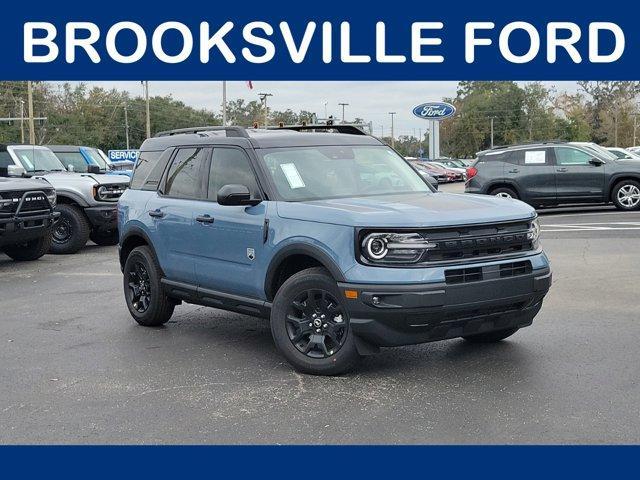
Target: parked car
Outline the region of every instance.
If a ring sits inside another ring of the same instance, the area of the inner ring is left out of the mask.
[[[469,170],[465,191],[471,193],[486,194],[520,199],[534,206],[542,206],[587,203],[605,204],[612,202],[620,210],[637,210],[640,206],[640,161],[633,159],[621,159],[604,148],[597,145],[583,142],[550,142],[497,148],[478,153],[478,159]]]
[[[455,181],[466,181],[466,168],[459,167],[455,166],[450,166],[454,164],[449,161],[432,161],[428,162],[435,165],[441,167],[446,170],[449,170],[457,174]]]
[[[628,150],[634,153],[640,153],[640,146],[636,146],[628,148]]]
[[[24,173],[24,169],[13,164],[6,147],[0,145],[0,251],[17,261],[30,261],[38,259],[47,253],[51,244],[51,231],[55,221],[59,215],[54,209],[56,204],[56,192],[50,183],[43,179],[22,178]]]
[[[123,174],[131,177],[132,175],[135,162],[128,160],[111,160],[108,156],[103,150],[96,148],[91,148],[91,150],[97,154],[110,168],[110,173],[115,174]]]
[[[68,172],[55,154],[48,148],[42,146],[22,145],[10,145],[5,147],[10,156],[14,166],[24,168],[28,174],[36,178],[44,178],[55,188],[57,197],[56,211],[61,214],[53,230],[51,249],[51,253],[62,254],[75,253],[83,247],[89,239],[99,245],[116,245],[118,240],[116,212],[116,203],[129,184],[129,178],[122,175],[101,175],[96,165],[88,166],[88,173]]]
[[[91,147],[66,145],[46,145],[58,158],[68,171],[83,173],[88,173],[91,166],[98,166],[98,173],[107,174],[118,174],[131,176],[132,172],[132,162],[126,162],[129,169],[123,169],[124,165],[115,166],[101,155],[99,150]]]
[[[457,337],[476,342],[496,342],[531,324],[552,282],[548,261],[538,242],[539,232],[535,211],[524,203],[505,199],[436,193],[399,154],[377,139],[362,133],[301,133],[305,126],[259,131],[237,127],[214,127],[166,132],[144,142],[131,185],[118,202],[121,262],[125,302],[134,320],[145,327],[166,324],[181,301],[269,318],[275,345],[291,365],[303,372],[326,375],[340,373],[350,368],[360,356],[377,352],[380,346],[405,345]],[[399,185],[385,186],[371,180],[368,165],[382,164],[402,181]]]
[[[633,159],[640,160],[640,155],[637,154],[627,149],[615,147],[610,147],[606,149],[620,159]]]
[[[435,176],[425,167],[422,164],[422,162],[414,161],[410,161],[410,163],[425,180],[429,182],[432,187],[436,190],[438,190],[438,186],[439,182]]]
[[[448,183],[458,181],[461,179],[461,175],[458,173],[434,164],[433,162],[421,161],[416,162],[420,164],[432,175],[437,179],[439,183]]]

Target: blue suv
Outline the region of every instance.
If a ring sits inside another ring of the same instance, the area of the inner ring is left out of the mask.
[[[551,285],[550,263],[538,244],[539,230],[534,209],[517,200],[484,196],[438,193],[397,153],[387,145],[353,127],[306,125],[269,130],[247,129],[239,127],[207,127],[165,132],[144,141],[130,187],[119,200],[120,263],[124,274],[124,294],[130,314],[142,326],[157,326],[169,321],[176,305],[185,302],[269,318],[274,342],[291,365],[303,373],[336,375],[351,368],[361,356],[377,352],[381,346],[397,346],[460,337],[473,342],[498,342],[533,322]]]

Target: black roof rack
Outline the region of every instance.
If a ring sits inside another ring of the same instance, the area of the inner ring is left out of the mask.
[[[300,132],[307,131],[331,130],[340,133],[358,135],[368,135],[362,130],[363,125],[353,124],[300,124],[298,125],[292,125],[270,126],[267,127],[268,130],[291,130]]]
[[[517,147],[522,146],[536,145],[557,144],[568,143],[568,141],[559,139],[557,140],[535,141],[522,142],[515,144],[508,145],[494,146],[488,150],[497,150]]]
[[[217,131],[221,131],[225,132],[227,137],[240,137],[249,138],[248,133],[244,127],[234,126],[206,126],[202,127],[194,127],[170,130],[157,133],[154,137],[161,137],[184,134],[195,134],[203,132]]]

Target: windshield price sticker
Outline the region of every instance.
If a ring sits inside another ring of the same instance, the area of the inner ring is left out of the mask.
[[[280,167],[284,174],[289,184],[290,188],[295,189],[302,188],[306,187],[306,186],[297,169],[294,163],[288,163],[286,164],[281,164]]]

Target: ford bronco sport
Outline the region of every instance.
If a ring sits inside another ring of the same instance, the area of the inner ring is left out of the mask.
[[[532,323],[552,282],[549,263],[538,242],[539,232],[535,210],[518,200],[436,192],[400,155],[379,140],[341,125],[324,129],[350,133],[308,132],[322,127],[304,126],[272,130],[245,129],[240,127],[205,127],[162,133],[144,142],[131,185],[118,202],[120,242],[119,251],[126,305],[134,319],[143,326],[157,326],[169,321],[176,305],[183,301],[269,318],[275,344],[292,366],[303,372],[328,375],[344,372],[362,355],[374,353],[382,346],[395,346],[461,337],[473,342],[498,342]],[[383,164],[390,175],[377,175]]]
[[[75,173],[66,171],[65,167],[50,149],[41,146],[21,145],[11,145],[6,147],[15,166],[24,168],[28,174],[36,178],[44,178],[56,188],[57,198],[56,210],[61,214],[55,226],[52,236],[51,252],[57,254],[69,254],[78,252],[90,240],[99,245],[114,245],[118,242],[116,211],[117,200],[128,186],[129,178],[123,175],[100,175],[98,165],[90,165],[88,173]]]
[[[38,179],[18,178],[23,176],[24,170],[13,165],[6,149],[0,146],[0,251],[17,261],[25,261],[36,260],[48,252],[51,242],[51,230],[56,219],[59,214],[54,211],[56,200],[56,193],[52,186],[45,179]]]

